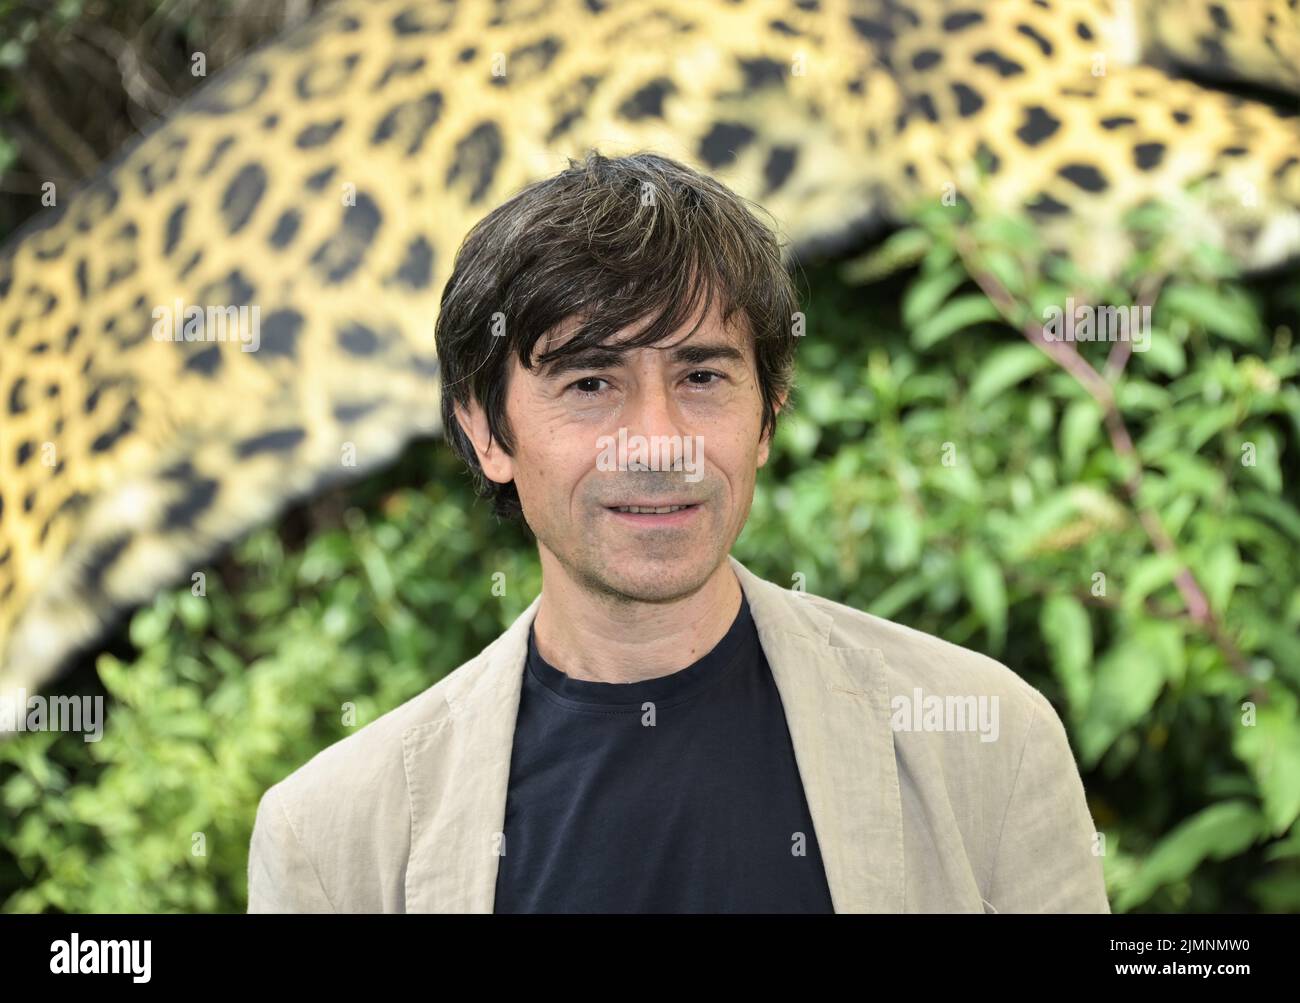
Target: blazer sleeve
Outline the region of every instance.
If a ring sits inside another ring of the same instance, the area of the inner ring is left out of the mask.
[[[248,913],[336,913],[321,883],[314,866],[304,850],[280,801],[276,786],[266,791],[259,803],[250,844],[248,867]]]
[[[1110,913],[1101,858],[1093,853],[1096,831],[1065,729],[1055,710],[1042,694],[1033,690],[1035,710],[1031,718],[1022,755],[1003,823],[989,884],[989,903],[998,913]]]

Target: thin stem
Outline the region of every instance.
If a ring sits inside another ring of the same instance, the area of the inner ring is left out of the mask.
[[[1038,347],[1078,381],[1101,409],[1111,445],[1128,469],[1123,484],[1145,532],[1157,552],[1181,559],[1176,546],[1154,510],[1142,501],[1143,465],[1119,409],[1112,384],[1094,369],[1070,343],[1047,340],[1040,323],[1025,317],[1025,309],[994,275],[978,265],[976,248],[967,234],[958,234],[956,248],[969,274],[1007,321],[1018,328],[1026,339]],[[1243,675],[1249,674],[1246,660],[1213,612],[1205,592],[1185,562],[1175,575],[1175,584],[1194,623],[1204,628],[1234,670]],[[1153,299],[1160,282],[1143,291]],[[1118,364],[1116,375],[1123,371],[1127,356]]]

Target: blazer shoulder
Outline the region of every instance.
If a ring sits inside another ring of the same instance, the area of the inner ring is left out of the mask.
[[[321,751],[265,792],[260,801],[249,853],[249,911],[293,911],[397,912],[405,909],[405,872],[411,840],[411,808],[404,737],[414,729],[438,729],[447,719],[446,691],[456,673],[474,670],[478,655],[421,692]]]
[[[438,728],[445,722],[448,709],[446,694],[457,673],[472,672],[484,656],[480,653],[412,697],[320,751],[272,787],[291,817],[301,815],[324,803],[328,805],[349,804],[354,812],[362,814],[379,806],[375,803],[386,794],[400,790],[405,797],[404,733],[416,728]]]
[[[915,686],[934,693],[972,692],[998,696],[1028,718],[1036,711],[1052,710],[1050,703],[1039,691],[1005,664],[989,656],[930,634],[823,597],[809,594],[814,607],[832,617],[829,640],[836,647],[876,648],[882,653],[890,691],[910,692]]]

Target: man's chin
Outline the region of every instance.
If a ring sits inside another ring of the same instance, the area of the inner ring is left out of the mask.
[[[692,594],[706,583],[715,568],[699,553],[668,557],[655,557],[639,554],[625,563],[604,566],[597,576],[608,590],[634,601],[647,602],[666,602]]]

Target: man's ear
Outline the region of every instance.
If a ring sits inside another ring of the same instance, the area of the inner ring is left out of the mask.
[[[496,483],[504,484],[514,480],[513,459],[505,453],[500,444],[491,434],[487,414],[472,395],[468,406],[457,403],[453,406],[456,419],[461,429],[472,444],[483,472],[488,479]]]
[[[764,436],[760,443],[757,460],[757,466],[760,467],[764,466],[768,458],[771,442],[771,429]],[[778,397],[775,407],[775,413],[779,414],[786,404],[788,397],[788,392],[784,392]]]

